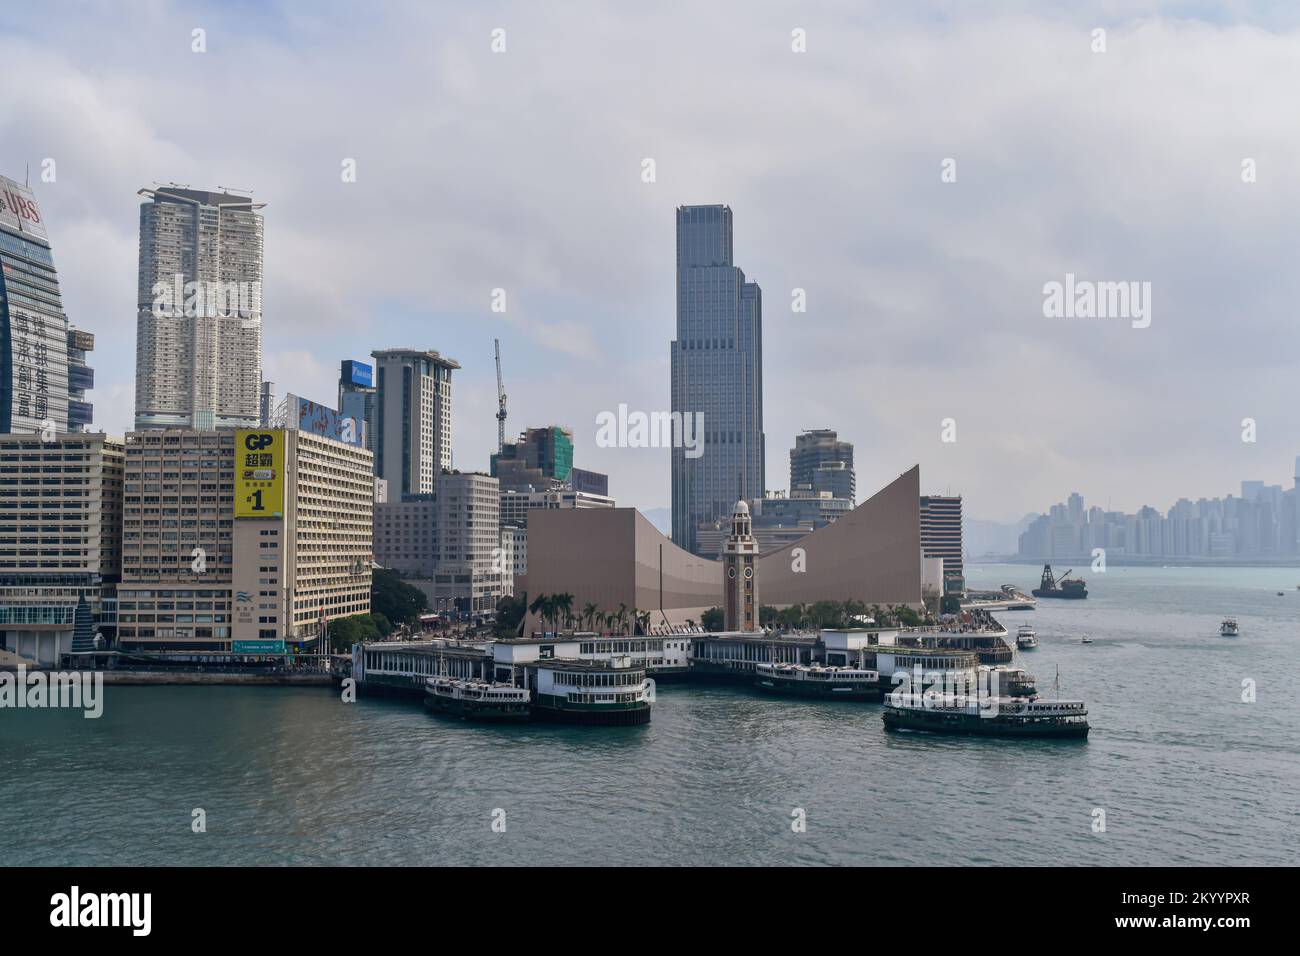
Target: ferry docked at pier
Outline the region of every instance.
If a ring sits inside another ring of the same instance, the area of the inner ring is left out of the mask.
[[[1002,737],[1086,738],[1089,731],[1086,704],[1079,700],[1045,700],[1011,697],[981,698],[975,695],[941,695],[933,693],[894,693],[885,696],[882,717],[885,729],[891,731],[910,730],[945,734]]]
[[[426,680],[424,704],[431,711],[469,720],[505,722],[529,720],[532,715],[529,689],[507,684],[474,680],[462,680],[449,677],[433,677]]]
[[[897,644],[907,646],[970,651],[976,654],[981,664],[993,665],[1009,663],[1013,658],[1012,648],[1007,642],[1008,630],[987,612],[976,611],[966,613],[935,626],[922,626],[908,629],[897,636]]]
[[[882,695],[878,671],[848,666],[805,665],[792,663],[761,663],[756,665],[754,686],[764,692],[783,696],[854,701],[880,702]]]

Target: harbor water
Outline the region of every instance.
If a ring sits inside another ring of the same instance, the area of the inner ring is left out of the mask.
[[[1018,655],[1050,698],[1059,665],[1062,696],[1086,699],[1093,729],[1087,741],[1000,740],[883,732],[879,705],[770,698],[742,688],[660,684],[651,724],[642,727],[480,726],[432,716],[416,701],[371,700],[344,703],[333,689],[263,687],[106,687],[103,716],[89,721],[79,711],[0,709],[0,865],[286,864],[393,865],[518,864],[1098,864],[1147,865],[1296,864],[1300,816],[1300,569],[1111,568],[1102,575],[1080,570],[1090,590],[1086,601],[1040,601],[1036,611],[999,614],[1011,633],[1028,621],[1039,631],[1040,648]],[[1037,586],[1038,566],[971,565],[971,587]],[[1240,621],[1239,638],[1218,635],[1226,615]]]

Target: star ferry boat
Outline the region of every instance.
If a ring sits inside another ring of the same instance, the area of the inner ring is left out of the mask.
[[[1089,731],[1086,704],[1080,700],[1039,700],[1035,698],[999,697],[995,698],[972,695],[943,695],[932,693],[895,693],[885,696],[882,717],[886,731],[908,730],[960,735],[1006,737],[1086,738]]]
[[[878,671],[848,666],[809,666],[792,663],[760,663],[755,666],[755,687],[764,692],[784,696],[857,701],[880,702],[882,695]]]
[[[528,721],[531,716],[531,701],[528,689],[507,684],[473,680],[464,680],[447,677],[433,677],[426,680],[424,704],[430,711],[464,719],[483,721]]]

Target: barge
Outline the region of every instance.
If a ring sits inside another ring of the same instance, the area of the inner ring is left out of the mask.
[[[1032,594],[1035,598],[1086,599],[1088,593],[1085,582],[1078,578],[1072,579],[1067,576],[1072,572],[1068,569],[1058,582],[1055,578],[1050,564],[1045,564],[1042,574],[1039,588],[1033,589]]]

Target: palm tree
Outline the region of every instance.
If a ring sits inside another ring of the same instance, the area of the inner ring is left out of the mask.
[[[626,630],[625,622],[627,618],[628,609],[626,605],[620,602],[617,618],[621,633]]]
[[[591,629],[592,623],[598,611],[597,605],[593,603],[588,603],[583,607],[582,618],[586,629]]]
[[[574,596],[570,593],[563,593],[555,596],[555,610],[557,618],[562,617],[566,627],[571,627],[572,621],[572,609],[574,600]]]
[[[651,614],[648,610],[637,614],[637,621],[640,626],[643,635],[648,635],[650,626]]]
[[[539,594],[531,603],[528,607],[529,612],[539,616],[544,621],[548,617],[550,609],[548,596],[544,594]]]

